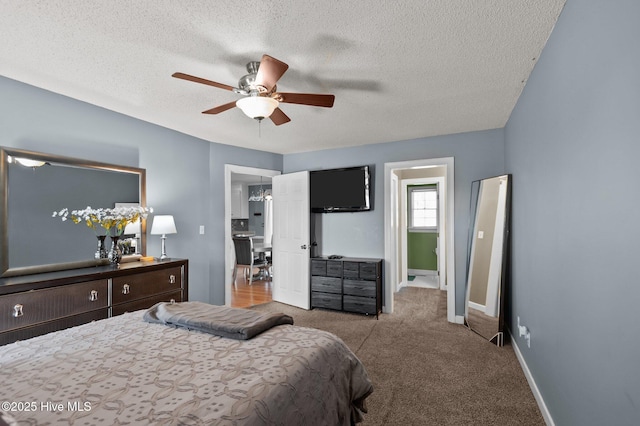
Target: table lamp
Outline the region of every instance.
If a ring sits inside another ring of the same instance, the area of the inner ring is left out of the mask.
[[[151,235],[162,235],[161,240],[161,255],[160,260],[163,260],[167,258],[165,241],[166,239],[166,234],[176,234],[177,232],[173,216],[171,215],[156,215],[153,220],[151,231]]]

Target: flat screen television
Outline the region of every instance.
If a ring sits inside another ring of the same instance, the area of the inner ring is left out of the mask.
[[[312,212],[321,213],[344,212],[356,212],[372,210],[371,193],[370,183],[371,179],[369,166],[354,167],[314,171],[310,171],[310,203]]]

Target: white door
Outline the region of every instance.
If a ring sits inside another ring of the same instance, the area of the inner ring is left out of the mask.
[[[273,231],[273,281],[272,300],[310,310],[310,274],[309,270],[310,260],[309,250],[310,242],[310,212],[309,189],[309,173],[305,171],[294,173],[274,176],[272,181],[273,209],[274,224]]]

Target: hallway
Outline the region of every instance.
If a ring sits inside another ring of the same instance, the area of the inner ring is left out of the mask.
[[[242,266],[237,270],[235,285],[231,288],[231,307],[245,308],[273,301],[272,300],[272,281],[262,280],[253,280],[250,286],[247,279],[245,279]]]
[[[415,287],[424,288],[439,289],[439,283],[438,285],[439,280],[437,275],[429,275],[423,276],[419,275],[415,276],[409,275],[409,279],[408,284],[409,287]]]

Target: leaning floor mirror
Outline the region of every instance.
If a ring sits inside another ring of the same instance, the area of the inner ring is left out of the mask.
[[[467,265],[465,320],[468,327],[473,331],[499,346],[504,345],[504,299],[508,276],[511,191],[511,175],[503,175],[472,182],[470,220]]]

